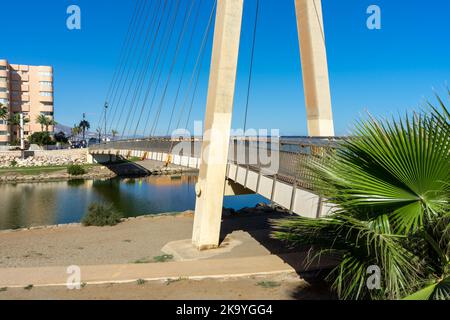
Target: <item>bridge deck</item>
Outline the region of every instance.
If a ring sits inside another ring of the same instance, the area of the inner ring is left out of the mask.
[[[324,139],[314,141],[306,140],[279,141],[276,145],[271,141],[247,141],[232,141],[230,147],[229,162],[226,176],[228,180],[241,186],[245,189],[259,194],[296,214],[313,218],[326,215],[333,209],[317,195],[312,192],[310,184],[311,178],[306,166],[308,160],[315,154],[323,154],[326,150],[337,147],[335,142]],[[134,157],[161,162],[165,162],[170,158],[172,164],[189,168],[198,169],[201,163],[200,154],[201,141],[173,141],[164,139],[144,140],[122,141],[92,146],[89,151],[93,156],[104,155],[111,155],[125,157]],[[261,150],[271,161],[260,161]],[[256,153],[257,157],[252,157]]]

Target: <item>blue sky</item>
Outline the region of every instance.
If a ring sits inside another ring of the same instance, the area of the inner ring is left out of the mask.
[[[420,108],[425,98],[433,99],[433,88],[442,93],[450,78],[450,43],[448,33],[450,29],[450,1],[444,0],[323,0],[325,30],[336,131],[340,135],[348,133],[351,123],[367,110],[373,114],[386,116],[408,110]],[[93,126],[97,124],[132,13],[133,7],[131,0],[44,0],[40,1],[22,0],[2,2],[2,12],[8,12],[0,20],[0,29],[3,30],[0,57],[17,64],[53,65],[55,77],[55,106],[56,120],[67,126],[79,121],[84,111]],[[293,0],[262,0],[256,46],[252,89],[250,99],[248,128],[279,128],[284,135],[306,135],[306,122],[299,53]],[[245,105],[255,1],[246,0],[233,122],[234,128],[242,127]],[[208,67],[202,73],[200,89],[195,101],[192,119],[203,120]],[[366,26],[366,8],[373,3],[381,7],[382,13],[382,30],[369,30]],[[82,29],[71,31],[66,28],[66,8],[72,4],[79,5],[82,13]],[[203,0],[202,22],[206,23],[210,0]],[[175,80],[170,86],[167,102],[174,96]],[[169,111],[162,111],[161,122],[167,121]],[[174,69],[179,73],[181,68],[179,64]],[[163,133],[164,124],[157,131]],[[181,0],[186,7],[188,0]],[[170,103],[163,107],[170,110]],[[196,40],[200,41],[199,33]]]

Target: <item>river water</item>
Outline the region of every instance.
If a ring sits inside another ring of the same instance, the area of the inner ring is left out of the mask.
[[[172,212],[179,212],[187,210],[193,210],[195,206],[195,184],[197,180],[197,176],[181,176],[177,177],[163,176],[150,176],[145,178],[131,179],[84,180],[32,183],[0,184],[0,230],[39,226],[80,222],[91,203],[110,203],[126,217]],[[259,195],[245,195],[247,196],[225,197],[224,206],[236,209],[253,206],[260,202],[269,202]]]

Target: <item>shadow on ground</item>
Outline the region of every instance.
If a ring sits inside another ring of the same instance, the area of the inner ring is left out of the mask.
[[[295,290],[291,294],[294,299],[315,299],[319,296],[325,299],[336,299],[336,296],[332,292],[329,285],[325,280],[326,275],[337,265],[338,261],[337,257],[321,257],[320,261],[310,261],[309,259],[313,254],[313,247],[293,247],[285,242],[272,238],[271,233],[273,230],[271,226],[271,221],[293,217],[288,212],[276,210],[268,211],[267,207],[258,212],[250,212],[258,210],[253,208],[247,210],[248,212],[241,213],[225,214],[222,223],[221,242],[232,232],[240,230],[248,233],[272,254],[278,256],[286,263],[296,270],[297,274],[306,281],[305,286],[300,286]]]

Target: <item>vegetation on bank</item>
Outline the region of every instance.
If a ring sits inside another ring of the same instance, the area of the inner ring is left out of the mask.
[[[83,175],[87,173],[86,169],[81,165],[69,165],[67,168],[67,173],[73,176],[78,176]]]
[[[100,226],[98,227],[107,226],[114,226],[121,222],[123,216],[121,213],[114,209],[112,205],[104,204],[100,204],[94,203],[89,206],[87,214],[83,218],[81,223],[85,226]]]
[[[0,168],[0,176],[10,175],[14,174],[27,175],[35,175],[46,174],[61,171],[67,171],[71,165],[51,166],[41,166],[23,167],[19,167],[11,165],[11,167],[5,168]],[[80,166],[87,172],[91,167],[98,166],[98,164],[84,164]]]
[[[400,119],[382,120],[371,118],[356,124],[356,137],[343,141],[336,151],[312,162],[309,166],[315,178],[310,181],[316,192],[336,208],[332,215],[317,220],[300,217],[274,222],[276,230],[273,235],[295,246],[312,245],[319,250],[315,258],[323,254],[337,254],[341,257],[340,264],[326,277],[340,298],[345,299],[450,299],[450,114],[442,100],[438,98],[439,107],[429,106],[428,112],[405,115]]]

